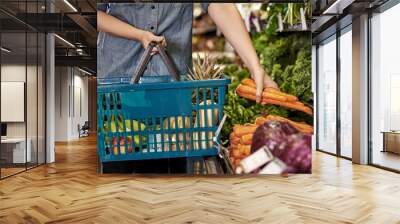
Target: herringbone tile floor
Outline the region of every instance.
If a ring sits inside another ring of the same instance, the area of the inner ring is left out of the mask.
[[[367,166],[352,165],[351,162],[318,152],[313,154],[313,175],[295,175],[285,178],[277,176],[255,177],[158,177],[139,177],[128,175],[97,175],[96,170],[96,140],[92,137],[67,144],[57,144],[56,153],[57,163],[40,167],[7,179],[0,181],[0,223],[175,223],[326,223],[400,223],[400,175]]]

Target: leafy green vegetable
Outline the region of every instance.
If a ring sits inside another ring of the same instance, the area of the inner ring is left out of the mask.
[[[269,36],[264,32],[253,37],[253,42],[260,59],[262,65],[270,74],[272,78],[278,85],[282,91],[298,96],[300,100],[308,104],[312,104],[311,79],[311,37],[309,33],[294,33],[284,36]]]
[[[252,38],[253,44],[260,59],[260,63],[278,85],[282,91],[296,96],[304,103],[312,106],[313,102],[311,88],[311,34],[306,32],[299,32],[282,35],[276,33],[277,13],[287,9],[280,4],[276,5],[270,4],[268,12],[276,16],[270,16],[265,30],[259,33],[252,33]],[[224,73],[231,78],[231,85],[229,85],[225,106],[225,112],[228,116],[221,133],[221,137],[223,142],[228,140],[234,124],[254,123],[256,117],[268,114],[278,115],[296,121],[303,121],[310,124],[313,124],[313,117],[302,112],[287,109],[279,106],[271,105],[264,106],[243,98],[236,95],[235,90],[242,79],[250,77],[250,73],[236,65],[229,65],[225,68]]]
[[[311,89],[311,50],[301,50],[298,54],[297,59],[293,65],[286,66],[286,67],[283,71],[281,65],[274,65],[271,75],[273,79],[277,82],[281,89],[281,90],[290,94],[298,96],[301,101],[312,105],[312,99],[313,95]]]

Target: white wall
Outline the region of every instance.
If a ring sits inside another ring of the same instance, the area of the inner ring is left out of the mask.
[[[36,129],[36,122],[37,118],[36,109],[37,105],[36,88],[37,83],[36,76],[36,66],[29,66],[25,67],[25,65],[11,64],[6,65],[1,65],[1,81],[11,81],[26,82],[25,77],[27,71],[28,75],[28,79],[27,96],[27,105],[28,109],[27,114],[28,130],[31,126],[35,131]],[[7,127],[7,133],[9,137],[25,137],[25,122],[7,122],[8,126]],[[7,110],[7,108],[1,108],[1,110]],[[28,133],[28,137],[30,137],[29,132]],[[36,136],[36,131],[34,135]]]
[[[7,65],[2,65],[1,68],[1,81],[16,81],[25,82],[26,69],[25,65],[11,64]],[[25,123],[23,122],[9,122],[11,123],[7,123],[7,137],[25,137]],[[28,67],[28,71],[32,69],[32,67]],[[7,110],[7,108],[1,108],[1,110]]]
[[[65,67],[56,67],[55,70],[55,141],[64,141],[68,140],[69,125],[68,124],[69,111],[69,106],[68,102],[70,97],[68,96],[69,92],[70,79],[69,72],[69,68]]]
[[[78,124],[83,125],[88,119],[88,78],[81,72],[78,69],[70,67],[56,67],[56,76],[55,107],[55,141],[67,141],[79,138],[78,128]],[[80,114],[79,105],[81,105],[81,112]]]
[[[75,75],[74,78],[74,90],[73,94],[76,94],[73,96],[74,102],[74,107],[72,111],[73,118],[72,121],[72,127],[71,133],[74,138],[78,137],[79,133],[77,128],[78,124],[83,125],[85,121],[88,121],[88,79],[85,75],[85,77],[81,76],[82,73],[79,73],[79,75]],[[75,72],[77,71],[76,69]]]

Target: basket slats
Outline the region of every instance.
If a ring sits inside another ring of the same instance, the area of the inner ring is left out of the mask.
[[[216,80],[188,81],[166,83],[148,84],[124,84],[98,85],[98,117],[97,122],[98,132],[98,152],[102,162],[129,160],[136,160],[217,155],[217,151],[213,146],[212,141],[220,119],[222,119],[224,102],[227,86],[231,80],[228,79]]]

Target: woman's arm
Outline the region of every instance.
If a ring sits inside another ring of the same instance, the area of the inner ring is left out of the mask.
[[[208,8],[208,12],[211,17],[218,27],[222,32],[227,40],[231,43],[245,64],[249,69],[257,87],[257,102],[260,102],[262,93],[264,87],[269,87],[278,88],[277,84],[268,76],[260,64],[258,57],[253,46],[249,35],[246,29],[242,19],[236,7],[233,3],[211,3]]]
[[[162,43],[165,47],[166,43],[165,38],[161,36],[157,36],[152,33],[148,31],[142,30],[135,27],[116,18],[101,11],[97,11],[97,27],[98,31],[105,32],[115,36],[137,41],[140,41],[146,49],[148,45],[151,41]]]

